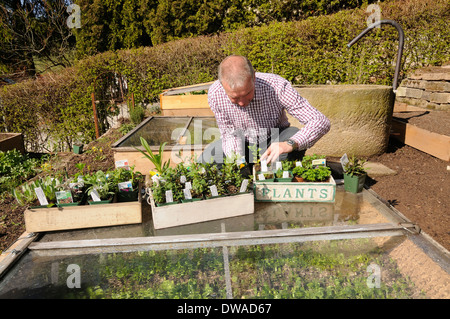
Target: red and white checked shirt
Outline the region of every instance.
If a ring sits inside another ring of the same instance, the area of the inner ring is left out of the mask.
[[[222,140],[222,147],[225,155],[230,156],[234,152],[243,156],[242,143],[242,137],[252,143],[266,139],[270,136],[272,128],[285,128],[290,126],[285,110],[305,126],[290,138],[296,142],[299,150],[310,148],[324,135],[330,130],[330,120],[316,109],[293,88],[289,81],[275,74],[257,72],[255,82],[255,96],[248,106],[242,107],[237,104],[232,103],[226,94],[221,84],[218,80],[211,85],[208,91],[208,103],[215,116]]]

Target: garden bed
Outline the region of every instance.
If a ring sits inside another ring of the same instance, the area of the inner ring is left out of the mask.
[[[254,197],[252,193],[246,193],[237,195],[190,202],[157,207],[152,195],[150,195],[154,229],[159,229],[198,223],[208,221],[246,215],[254,213]]]
[[[141,200],[133,202],[112,203],[93,205],[85,205],[49,208],[29,208],[24,213],[25,224],[27,232],[39,232],[88,228],[111,226],[142,223],[142,211]]]

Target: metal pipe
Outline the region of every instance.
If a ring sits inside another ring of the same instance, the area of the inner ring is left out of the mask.
[[[393,85],[393,90],[395,94],[398,84],[398,77],[399,75],[402,56],[404,43],[404,33],[402,27],[396,22],[392,20],[381,20],[374,23],[369,26],[350,42],[347,45],[349,48],[355,43],[363,37],[367,32],[376,27],[382,24],[388,24],[392,25],[397,29],[399,36],[399,43],[397,55],[397,60],[395,70]]]

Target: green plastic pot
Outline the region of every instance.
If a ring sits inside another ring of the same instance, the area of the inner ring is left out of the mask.
[[[353,175],[355,176],[348,175],[344,173],[344,187],[345,191],[353,193],[358,193],[362,191],[364,186],[365,180],[367,175],[366,174],[362,175]]]
[[[73,152],[76,154],[82,154],[83,150],[83,146],[84,146],[83,144],[79,145],[75,145],[74,143],[73,148]]]

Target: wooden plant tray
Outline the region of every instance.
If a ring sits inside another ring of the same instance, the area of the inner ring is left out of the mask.
[[[69,206],[63,207],[27,209],[24,213],[25,223],[27,232],[40,232],[62,230],[78,229],[142,223],[142,203],[139,195],[139,200],[132,202],[126,202],[91,205]]]
[[[336,182],[331,175],[329,182],[254,182],[254,189],[255,201],[262,202],[335,202]]]
[[[237,195],[184,203],[162,206],[156,206],[152,195],[150,191],[150,201],[151,205],[154,229],[160,229],[209,221],[245,215],[254,213],[254,196],[251,192]]]

